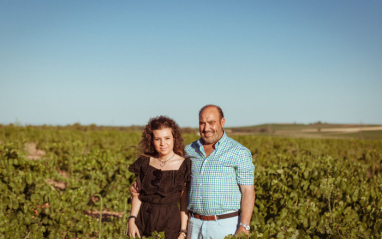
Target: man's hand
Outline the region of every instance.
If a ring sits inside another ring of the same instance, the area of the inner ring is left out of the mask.
[[[235,235],[239,235],[240,234],[244,236],[245,233],[246,236],[244,237],[248,238],[249,232],[250,231],[248,231],[242,226],[240,226],[236,232]]]
[[[131,187],[130,190],[130,194],[131,192],[132,197],[138,197],[139,195],[139,190],[136,182],[134,182]]]

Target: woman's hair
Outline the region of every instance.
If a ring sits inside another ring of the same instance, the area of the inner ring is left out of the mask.
[[[139,143],[138,147],[142,153],[148,155],[153,156],[157,155],[153,142],[153,130],[168,128],[172,129],[172,133],[174,140],[174,147],[173,151],[180,156],[184,156],[184,145],[180,127],[174,120],[168,117],[164,116],[156,116],[158,117],[151,118],[145,127],[142,133],[142,137]]]

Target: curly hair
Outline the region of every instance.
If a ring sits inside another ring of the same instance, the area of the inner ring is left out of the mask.
[[[184,156],[184,145],[180,127],[174,120],[168,117],[164,116],[159,116],[151,118],[143,130],[142,135],[141,141],[139,143],[138,147],[142,153],[147,155],[154,156],[158,156],[154,146],[153,141],[153,130],[168,128],[172,129],[172,133],[174,140],[174,147],[173,151],[180,156]]]

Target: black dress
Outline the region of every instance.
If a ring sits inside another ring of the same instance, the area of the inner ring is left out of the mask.
[[[157,168],[150,165],[149,166],[150,158],[145,156],[141,156],[129,167],[129,171],[136,174],[138,176],[139,198],[142,202],[140,209],[135,222],[140,232],[141,236],[150,236],[154,231],[161,232],[165,231],[165,238],[167,239],[178,238],[181,227],[180,214],[178,204],[182,190],[184,190],[185,186],[190,180],[190,169],[191,161],[187,157],[183,162],[178,170],[166,170],[159,173]]]

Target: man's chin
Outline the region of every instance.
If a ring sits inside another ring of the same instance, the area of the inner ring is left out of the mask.
[[[208,138],[202,137],[204,143],[209,144],[210,144],[214,143],[214,139],[212,138]]]

